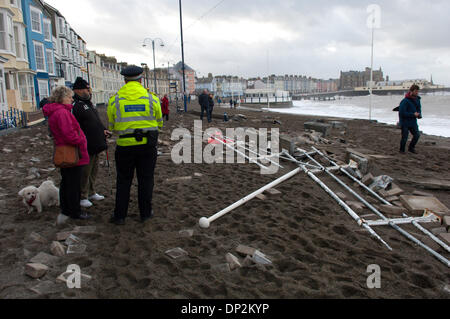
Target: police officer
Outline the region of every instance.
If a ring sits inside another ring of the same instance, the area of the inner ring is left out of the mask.
[[[157,144],[159,131],[163,126],[163,121],[160,101],[154,93],[148,92],[141,84],[144,70],[136,66],[129,66],[120,72],[125,78],[125,85],[110,99],[108,107],[109,130],[119,135],[115,156],[117,171],[117,189],[115,210],[110,222],[117,225],[124,225],[128,210],[130,195],[130,191],[135,169],[137,173],[138,185],[138,200],[141,220],[144,224],[153,216],[152,201],[154,182],[154,171],[157,159]]]

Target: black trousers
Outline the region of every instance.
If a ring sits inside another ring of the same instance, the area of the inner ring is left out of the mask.
[[[61,175],[60,194],[59,192],[60,201],[61,214],[74,218],[80,217],[81,211],[80,203],[81,197],[81,186],[82,166],[77,167],[69,168],[61,168]]]
[[[151,142],[145,145],[125,147],[117,146],[115,156],[117,171],[117,184],[116,203],[114,215],[115,219],[124,219],[127,217],[130,198],[130,193],[135,171],[136,171],[138,182],[138,201],[141,218],[151,217],[152,208],[152,199],[154,184],[154,172],[157,160],[157,149],[156,145],[158,138],[158,134],[154,134],[157,136],[151,138]]]
[[[405,152],[406,150],[406,145],[409,137],[409,133],[413,134],[413,138],[409,146],[409,151],[411,151],[415,150],[415,146],[416,146],[420,138],[420,133],[418,127],[407,127],[403,126],[402,129],[402,136],[400,148],[400,151]]]
[[[169,114],[163,114],[163,120],[165,117],[166,121],[169,121]]]

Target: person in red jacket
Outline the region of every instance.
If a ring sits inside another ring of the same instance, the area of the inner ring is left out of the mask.
[[[82,168],[90,163],[90,160],[87,148],[87,140],[78,122],[71,112],[73,107],[73,91],[66,87],[56,87],[53,91],[49,99],[50,103],[44,106],[43,110],[44,114],[48,119],[49,128],[53,137],[55,146],[71,145],[78,147],[80,154],[80,159],[77,167],[65,168],[61,168],[60,200],[61,212],[57,220],[57,225],[62,224],[69,219],[67,218],[86,220],[90,218],[88,214],[81,211],[80,201],[81,197],[81,180]]]
[[[169,121],[169,116],[170,112],[169,107],[169,101],[167,95],[164,95],[164,97],[161,102],[161,107],[163,116],[163,120],[165,117],[166,121]]]

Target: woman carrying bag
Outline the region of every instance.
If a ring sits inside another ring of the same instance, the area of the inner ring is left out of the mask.
[[[67,218],[86,220],[90,218],[88,214],[81,211],[80,201],[81,197],[81,179],[82,167],[89,164],[90,161],[87,149],[87,140],[76,119],[71,113],[73,100],[73,91],[66,87],[56,87],[53,91],[48,104],[44,106],[43,110],[44,114],[48,119],[49,128],[52,134],[55,146],[55,149],[67,146],[72,146],[78,149],[79,158],[78,163],[74,163],[72,167],[61,167],[60,203],[61,213],[58,217],[57,224],[60,225],[69,219]]]

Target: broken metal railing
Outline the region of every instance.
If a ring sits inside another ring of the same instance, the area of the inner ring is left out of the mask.
[[[412,241],[426,250],[450,268],[450,261],[446,258],[432,249],[410,234],[398,226],[398,224],[412,224],[441,246],[446,250],[449,251],[449,246],[435,236],[423,227],[419,225],[419,222],[434,222],[438,217],[432,214],[419,218],[412,218],[403,213],[404,219],[399,219],[391,220],[386,217],[373,206],[357,194],[343,182],[322,166],[322,170],[326,172],[364,204],[375,213],[382,218],[382,220],[368,223],[373,226],[389,225],[393,228]],[[313,147],[314,151],[328,161],[333,165],[340,168],[341,173],[342,172],[353,180],[383,203],[390,206],[394,206],[385,200],[368,187],[345,170],[317,149]],[[321,165],[309,155],[307,157],[315,163]],[[297,149],[303,153],[306,154],[304,150]]]

